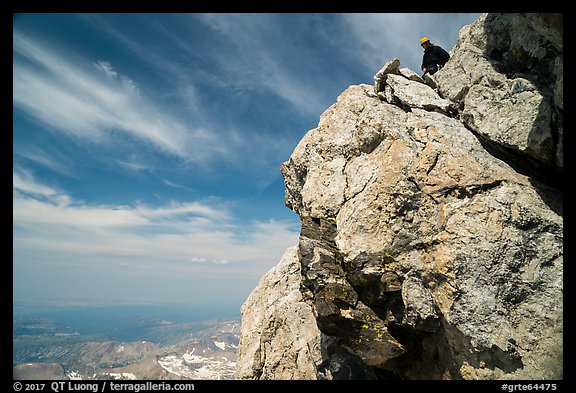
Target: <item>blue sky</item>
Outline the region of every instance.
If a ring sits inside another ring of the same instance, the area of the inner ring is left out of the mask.
[[[337,96],[351,84],[373,83],[373,76],[382,65],[396,56],[403,66],[418,72],[422,54],[418,39],[424,35],[449,51],[454,46],[460,28],[478,18],[479,14],[270,14],[266,13],[210,14],[73,14],[16,14],[13,22],[13,302],[90,303],[156,303],[163,302],[241,305],[263,274],[277,264],[284,250],[298,242],[299,217],[284,206],[284,185],[279,169],[305,133],[317,125],[320,114],[336,101]]]

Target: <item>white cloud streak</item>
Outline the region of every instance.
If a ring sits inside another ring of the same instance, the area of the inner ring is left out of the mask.
[[[136,83],[127,77],[118,75],[110,63],[100,60],[91,65],[74,62],[56,54],[18,32],[14,32],[13,39],[14,51],[27,62],[14,58],[13,93],[14,105],[51,128],[80,139],[99,144],[114,144],[120,142],[115,133],[145,141],[161,152],[191,161],[202,161],[207,160],[215,147],[220,153],[227,149],[217,141],[216,136],[201,129],[191,129],[182,121],[167,114],[158,112],[153,103],[142,96]]]
[[[57,205],[62,206],[66,206],[70,204],[70,199],[66,195],[54,188],[48,185],[36,182],[31,172],[20,168],[16,168],[13,172],[13,189],[18,191],[18,192],[30,195],[39,200],[48,200]]]
[[[226,39],[227,43],[230,47],[231,53],[224,54],[216,52],[213,56],[213,60],[223,72],[223,80],[233,88],[252,89],[262,89],[282,98],[304,113],[319,115],[325,108],[326,97],[321,96],[322,89],[311,81],[303,78],[304,70],[298,68],[294,69],[290,57],[301,56],[286,49],[285,41],[289,39],[290,31],[281,31],[281,21],[282,15],[274,14],[220,14],[202,14],[194,15],[194,20],[200,20]],[[286,35],[278,34],[279,30]],[[233,80],[227,76],[234,76]]]
[[[38,146],[25,143],[21,143],[19,147],[14,146],[15,155],[23,158],[52,171],[69,177],[76,177],[75,171],[70,159],[57,152],[52,150],[48,152]]]
[[[156,70],[156,74],[163,77],[165,83],[170,84],[169,94],[178,97],[188,111],[191,117],[201,124],[210,124],[210,119],[205,118],[201,101],[198,96],[196,82],[200,80],[217,83],[219,79],[214,75],[206,72],[201,67],[197,67],[182,60],[196,58],[199,54],[191,47],[189,42],[170,32],[173,26],[165,26],[153,16],[147,15],[140,15],[146,22],[147,27],[158,33],[156,37],[163,43],[156,45],[123,32],[121,26],[117,26],[109,19],[100,15],[92,14],[84,14],[83,17],[101,31],[111,37],[127,50],[136,56],[145,64]],[[166,90],[159,94],[166,95]],[[175,48],[172,52],[168,48]]]
[[[14,235],[13,244],[15,254],[27,256],[13,263],[28,265],[51,254],[57,261],[49,268],[56,269],[81,265],[85,268],[100,266],[105,267],[120,260],[146,270],[166,273],[193,272],[198,276],[216,274],[258,277],[277,263],[286,248],[296,243],[298,235],[294,223],[271,220],[266,222],[255,222],[240,225],[223,205],[210,205],[204,202],[172,203],[160,207],[130,206],[89,205],[76,201],[55,189],[37,181],[28,173],[14,173],[13,212]]]

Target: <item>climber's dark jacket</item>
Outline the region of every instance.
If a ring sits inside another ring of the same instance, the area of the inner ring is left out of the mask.
[[[441,68],[443,67],[450,57],[449,53],[439,46],[433,45],[435,44],[430,44],[424,51],[422,64],[421,69],[426,68],[428,73],[432,75]]]

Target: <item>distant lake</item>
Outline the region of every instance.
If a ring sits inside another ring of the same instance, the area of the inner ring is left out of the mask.
[[[156,304],[154,305],[117,305],[95,306],[72,306],[68,307],[46,306],[14,306],[13,316],[15,320],[25,318],[36,319],[45,319],[56,323],[59,328],[71,333],[77,332],[83,335],[104,334],[116,339],[125,341],[145,339],[155,321],[164,320],[176,324],[197,322],[215,319],[240,319],[240,311],[239,307],[227,305],[216,306],[212,305],[170,304]],[[18,336],[20,331],[12,332]]]

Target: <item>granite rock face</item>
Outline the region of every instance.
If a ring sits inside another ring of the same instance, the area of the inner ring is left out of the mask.
[[[563,165],[563,21],[562,14],[485,14],[475,22],[462,29],[453,52],[453,57],[442,71],[435,75],[440,93],[461,106],[463,123],[479,134],[507,148],[515,150],[546,166],[561,169]]]
[[[235,377],[247,379],[558,379],[563,376],[563,243],[562,190],[546,174],[561,172],[562,86],[540,84],[531,65],[545,63],[561,72],[549,77],[561,85],[562,35],[556,36],[557,15],[485,15],[462,30],[450,61],[428,84],[409,70],[400,68],[400,60],[393,59],[376,74],[374,85],[349,86],[321,116],[318,127],[307,132],[281,170],[286,186],[285,204],[299,214],[302,228],[298,245],[288,250],[279,265],[264,276],[242,308],[243,321]],[[539,56],[540,62],[520,63],[522,76],[516,75],[512,63],[502,69],[493,65],[507,56],[496,50],[501,41],[513,48],[524,48],[524,56]],[[557,45],[546,55],[531,45],[536,40]],[[533,34],[524,34],[529,43],[524,44],[514,33],[525,29]]]
[[[244,360],[237,362],[236,374],[243,377],[248,376],[255,379],[316,379],[316,364],[321,360],[320,341],[321,334],[316,324],[310,303],[301,289],[300,268],[297,247],[292,247],[286,250],[279,264],[263,276],[258,286],[250,295],[242,307],[241,352]]]

